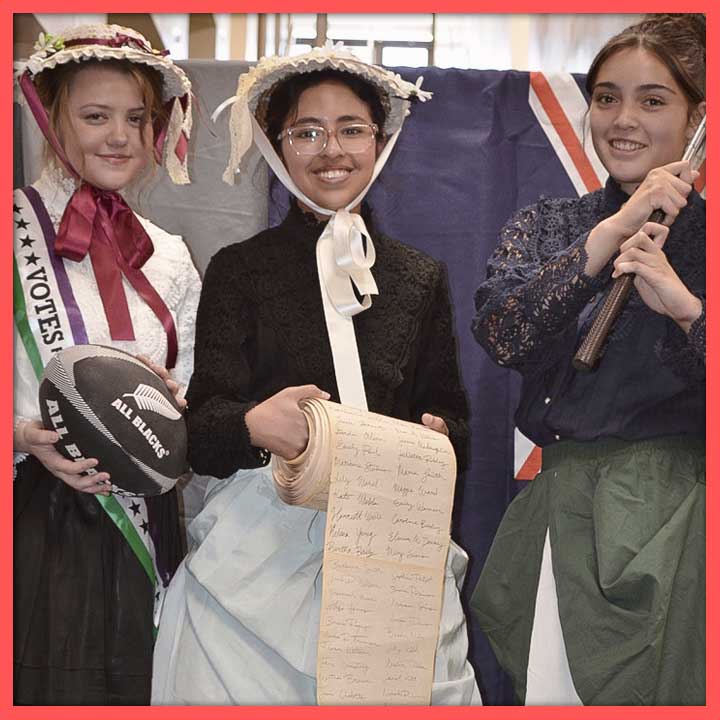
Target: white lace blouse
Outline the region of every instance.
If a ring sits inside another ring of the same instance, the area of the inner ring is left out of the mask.
[[[193,367],[194,341],[194,328],[201,282],[187,247],[180,236],[171,235],[141,216],[137,216],[155,246],[153,254],[141,270],[166,304],[175,322],[178,341],[177,363],[171,374],[183,387],[188,383]],[[163,326],[152,310],[123,277],[123,284],[136,338],[132,341],[112,341],[89,255],[79,262],[62,258],[63,264],[83,319],[89,343],[109,345],[133,354],[143,354],[159,365],[164,365],[167,351],[167,339]],[[40,418],[38,399],[38,381],[21,343],[16,326],[15,331],[14,397],[14,413],[16,421]],[[33,187],[39,194],[57,232],[62,215],[75,187],[74,180],[65,177],[59,170],[46,170]],[[15,454],[15,464],[26,456]]]

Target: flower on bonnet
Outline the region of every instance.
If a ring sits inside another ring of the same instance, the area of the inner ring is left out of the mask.
[[[53,34],[41,32],[38,37],[38,39],[34,46],[34,50],[39,53],[43,52],[46,57],[53,54],[58,51],[64,49],[64,40],[62,37],[51,35]]]

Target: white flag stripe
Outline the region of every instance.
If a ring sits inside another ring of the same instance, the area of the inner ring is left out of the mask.
[[[529,87],[529,103],[539,123],[543,129],[548,139],[553,147],[576,191],[579,196],[586,194],[588,190],[580,174],[568,152],[563,142],[545,111],[540,100],[531,85]]]
[[[574,131],[600,182],[604,186],[608,175],[607,171],[602,164],[594,148],[590,132],[589,122],[588,105],[584,95],[573,76],[569,73],[544,73],[545,77],[560,104],[563,108]]]
[[[535,447],[534,443],[525,436],[523,434],[518,428],[515,428],[514,433],[514,477],[516,477],[529,457]]]

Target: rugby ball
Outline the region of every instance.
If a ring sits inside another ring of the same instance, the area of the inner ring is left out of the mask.
[[[161,494],[170,490],[186,469],[187,435],[183,414],[163,380],[147,366],[132,355],[110,347],[89,344],[74,346],[60,351],[47,363],[39,387],[39,402],[44,427],[61,435],[55,447],[68,459],[98,458],[99,463],[89,475],[103,470],[109,473],[113,493],[130,496],[148,496]]]

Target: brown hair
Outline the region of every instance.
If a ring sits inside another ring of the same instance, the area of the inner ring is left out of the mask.
[[[136,81],[142,95],[145,110],[141,126],[141,137],[150,159],[148,166],[153,167],[154,159],[153,144],[150,136],[146,130],[149,123],[151,128],[161,127],[167,120],[167,112],[162,102],[163,88],[163,80],[161,74],[149,66],[120,59],[111,59],[101,60],[93,58],[79,62],[69,62],[39,73],[34,79],[38,94],[48,114],[50,126],[62,144],[69,133],[75,133],[68,115],[70,87],[75,77],[86,68],[99,66],[117,71],[130,76]],[[46,142],[45,157],[47,161],[55,162],[55,153]],[[80,174],[84,175],[84,168],[76,168]]]
[[[699,103],[705,100],[706,54],[706,30],[705,16],[701,14],[656,14],[646,16],[641,22],[627,28],[609,40],[598,53],[592,63],[586,78],[586,89],[592,94],[600,68],[609,57],[623,50],[638,48],[652,52],[668,69],[688,100],[691,113]]]

